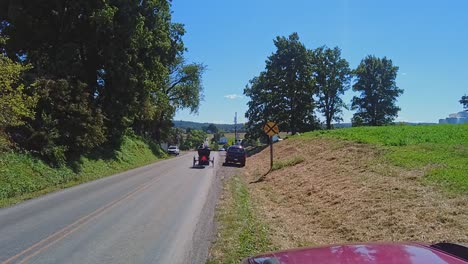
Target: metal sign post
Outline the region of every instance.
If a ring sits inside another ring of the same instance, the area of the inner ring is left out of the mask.
[[[272,170],[273,166],[273,147],[272,136],[269,136],[270,146],[270,170]]]
[[[263,129],[265,133],[269,136],[270,152],[270,170],[272,170],[273,164],[273,138],[272,140],[273,135],[278,134],[279,132],[279,128],[276,123],[272,122],[268,122],[264,125]]]

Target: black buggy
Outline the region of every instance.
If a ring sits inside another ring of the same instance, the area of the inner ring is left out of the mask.
[[[197,159],[194,155],[193,160],[193,167],[200,166],[206,166],[210,165],[210,161],[214,167],[214,156],[211,160],[210,157],[210,152],[211,152],[210,148],[201,146],[197,150],[198,154],[198,158]]]

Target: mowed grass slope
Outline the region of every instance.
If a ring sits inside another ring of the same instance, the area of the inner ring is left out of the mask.
[[[385,153],[384,158],[388,159],[392,164],[406,168],[415,169],[423,169],[425,172],[426,180],[437,183],[450,192],[468,194],[468,124],[463,125],[438,125],[404,126],[366,127],[362,127],[339,129],[327,131],[317,131],[303,134],[302,137],[330,137],[375,145],[385,149]]]

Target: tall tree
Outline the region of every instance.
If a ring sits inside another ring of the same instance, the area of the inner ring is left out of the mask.
[[[465,110],[468,110],[468,97],[467,95],[463,95],[465,96],[462,96],[459,102],[461,103]]]
[[[169,74],[166,78],[161,90],[151,93],[150,100],[142,107],[145,109],[139,117],[138,122],[135,122],[134,129],[138,131],[148,131],[153,138],[158,141],[163,140],[167,140],[168,132],[173,125],[172,120],[176,111],[182,109],[189,109],[191,113],[197,113],[201,101],[203,97],[203,93],[202,76],[205,69],[205,65],[196,63],[185,64],[183,58],[179,57],[169,68]]]
[[[176,61],[175,65],[170,67],[170,72],[167,83],[165,86],[165,92],[171,105],[177,110],[180,109],[189,109],[193,113],[197,113],[199,108],[200,103],[203,98],[202,76],[206,68],[203,64],[195,63],[186,64],[180,56]]]
[[[88,1],[84,2],[68,1],[54,1],[48,0],[27,2],[23,1],[1,0],[0,17],[0,35],[8,37],[8,41],[1,47],[11,59],[31,64],[33,68],[29,73],[27,81],[37,83],[36,91],[39,96],[39,100],[35,110],[36,116],[19,132],[22,132],[25,146],[37,150],[52,159],[63,160],[64,154],[73,152],[88,151],[105,140],[104,134],[106,130],[103,125],[104,118],[96,101],[99,96],[98,70],[103,68],[99,47],[99,43],[105,43],[98,38],[106,35],[96,33],[98,11],[108,7],[103,1]],[[108,14],[108,19],[112,19],[112,14]]]
[[[203,98],[203,93],[202,76],[206,68],[203,64],[195,63],[186,64],[182,57],[180,55],[169,68],[169,73],[163,89],[163,93],[160,97],[164,103],[160,103],[160,105],[165,104],[165,107],[161,107],[161,110],[158,115],[159,118],[156,123],[156,139],[161,141],[161,136],[157,133],[161,130],[165,128],[164,124],[170,123],[172,127],[172,120],[176,111],[183,109],[188,109],[192,113],[197,113],[199,108],[200,103]]]
[[[249,85],[246,86],[244,90],[244,95],[250,97],[250,101],[247,103],[248,109],[245,116],[248,120],[245,125],[246,129],[246,138],[257,139],[263,135],[262,126],[267,122],[272,120],[277,121],[282,119],[279,116],[279,112],[275,110],[275,105],[273,101],[274,96],[267,82],[266,73],[263,72],[258,76],[249,81]]]
[[[249,136],[254,136],[261,125],[267,121],[276,121],[283,131],[289,131],[293,134],[304,131],[313,129],[316,124],[316,119],[314,115],[314,103],[313,96],[315,92],[313,82],[312,71],[312,67],[309,54],[304,44],[299,41],[299,37],[297,33],[293,33],[288,37],[277,37],[274,41],[277,50],[266,60],[266,69],[257,77],[251,80],[249,85],[244,89],[244,94],[251,98],[248,104],[249,108],[245,116],[248,118],[247,127]]]
[[[110,13],[111,23],[102,23],[102,30],[106,39],[102,52],[104,59],[102,77],[104,85],[100,93],[98,100],[107,118],[107,124],[112,138],[118,139],[127,128],[135,126],[142,119],[157,120],[161,112],[166,110],[168,104],[163,91],[170,66],[184,50],[181,38],[184,33],[182,25],[171,23],[170,6],[169,1],[124,1],[110,0],[110,7],[99,13],[103,21],[107,21]],[[153,130],[154,126],[145,129]]]
[[[162,129],[169,132],[170,122],[176,108],[189,108],[193,111],[197,110],[201,95],[201,82],[200,78],[203,67],[197,64],[183,64],[184,45],[182,38],[185,32],[183,25],[171,22],[170,0],[153,1],[147,0],[138,1],[104,0],[79,1],[53,0],[29,1],[0,0],[0,37],[8,36],[8,41],[1,44],[0,50],[13,60],[31,64],[34,68],[30,71],[27,82],[32,83],[36,81],[38,93],[41,97],[35,110],[36,116],[23,130],[29,131],[25,138],[36,138],[31,135],[44,135],[43,139],[32,143],[44,142],[40,148],[47,146],[55,146],[59,150],[86,152],[107,139],[118,142],[128,128],[138,128],[140,134],[150,134]],[[172,82],[178,76],[184,80]],[[150,121],[148,126],[141,120]]]
[[[404,91],[398,88],[395,81],[399,67],[393,65],[392,61],[385,57],[381,59],[374,56],[369,55],[360,62],[359,66],[353,71],[357,80],[352,90],[361,94],[352,98],[352,109],[358,111],[354,114],[352,122],[354,126],[363,125],[379,126],[391,123],[397,116],[400,109],[396,104],[397,99]]]
[[[337,47],[331,49],[324,46],[311,51],[314,68],[315,84],[318,98],[317,105],[318,110],[324,115],[327,129],[332,129],[331,121],[342,121],[342,109],[347,107],[346,106],[341,97],[350,86],[351,71],[348,63],[345,59],[341,58],[341,50]]]

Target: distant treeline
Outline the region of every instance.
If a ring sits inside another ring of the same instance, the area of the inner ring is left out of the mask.
[[[180,120],[181,121],[173,121],[173,123],[176,128],[187,129],[203,130],[206,131],[209,126],[212,125],[216,126],[217,130],[224,132],[234,132],[235,130],[235,125],[233,124],[223,124],[205,123],[201,123],[188,121],[184,121]],[[245,132],[245,128],[243,123],[239,123],[238,125],[237,123],[237,131],[240,132]]]

